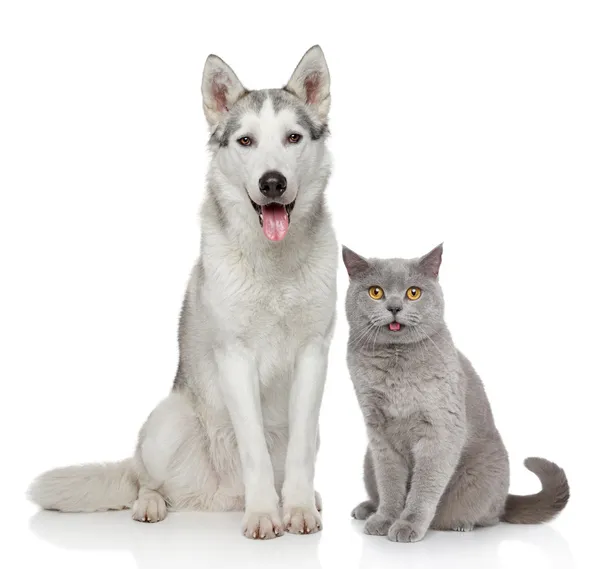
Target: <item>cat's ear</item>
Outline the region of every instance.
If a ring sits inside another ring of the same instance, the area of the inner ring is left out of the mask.
[[[330,77],[328,68],[321,46],[315,45],[307,51],[297,66],[284,89],[294,94],[307,104],[314,107],[318,114],[320,119],[324,121],[327,117],[330,106]]]
[[[204,67],[202,83],[203,107],[206,118],[211,128],[224,119],[229,112],[231,108],[240,97],[247,93],[247,91],[231,68],[221,59],[218,56],[210,54],[207,59]]]
[[[342,254],[343,260],[350,278],[353,278],[365,272],[369,269],[369,264],[367,260],[345,246],[342,246]]]
[[[437,278],[439,274],[439,271],[442,259],[443,249],[443,242],[427,254],[419,259],[418,264],[419,268],[425,275],[433,278]]]

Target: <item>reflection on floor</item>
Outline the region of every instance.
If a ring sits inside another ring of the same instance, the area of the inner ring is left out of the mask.
[[[53,512],[39,512],[31,518],[30,528],[36,537],[66,550],[90,551],[115,550],[130,551],[139,569],[217,567],[329,569],[338,566],[365,569],[438,567],[443,569],[460,568],[496,569],[525,566],[526,559],[530,567],[548,567],[566,569],[574,566],[568,543],[550,526],[512,526],[507,524],[463,534],[448,532],[430,532],[423,542],[416,544],[396,544],[381,538],[363,535],[361,523],[340,517],[335,524],[327,525],[323,533],[311,536],[286,536],[269,542],[253,542],[240,536],[240,514],[190,513],[171,514],[160,524],[133,523],[128,512],[113,512],[97,514],[61,514]]]

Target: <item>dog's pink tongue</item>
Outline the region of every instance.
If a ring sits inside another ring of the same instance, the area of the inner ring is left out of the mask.
[[[389,324],[389,329],[393,331],[399,331],[401,327],[401,324],[397,322],[393,322]]]
[[[283,239],[288,231],[289,221],[285,206],[278,204],[270,204],[266,206],[262,206],[263,226],[263,232],[268,239],[274,241],[279,241]]]

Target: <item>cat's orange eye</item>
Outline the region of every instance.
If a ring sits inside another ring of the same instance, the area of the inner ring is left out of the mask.
[[[416,287],[410,287],[406,292],[406,296],[411,300],[418,300],[421,296],[422,292],[420,288]]]
[[[379,300],[383,297],[384,293],[382,288],[378,286],[371,286],[369,289],[369,294],[371,298],[375,300]]]

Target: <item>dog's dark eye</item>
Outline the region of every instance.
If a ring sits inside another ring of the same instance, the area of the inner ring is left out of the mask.
[[[299,134],[297,133],[293,133],[288,136],[288,142],[292,143],[293,144],[300,142],[300,141],[302,138],[303,137]]]
[[[239,138],[237,142],[241,145],[244,146],[250,146],[252,145],[252,141],[250,137],[245,136],[240,138]]]

